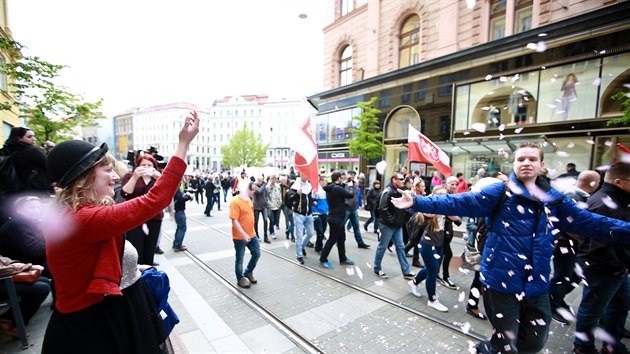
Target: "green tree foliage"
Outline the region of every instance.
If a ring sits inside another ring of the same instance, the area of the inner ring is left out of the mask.
[[[612,119],[606,122],[608,126],[613,125],[630,125],[630,93],[623,92],[619,92],[611,97],[612,98],[618,100],[624,100],[620,103],[624,109],[624,115],[620,118]]]
[[[222,146],[221,150],[223,157],[222,164],[223,166],[232,168],[237,167],[263,167],[269,144],[263,144],[260,134],[255,134],[253,130],[249,128],[247,124],[244,124],[242,128],[237,131],[231,139],[228,145]]]
[[[353,156],[363,156],[369,159],[383,156],[384,152],[384,144],[382,143],[383,133],[380,129],[378,122],[378,114],[382,112],[374,107],[378,97],[372,97],[369,101],[357,103],[357,106],[362,109],[361,115],[353,117],[353,121],[358,121],[358,129],[349,129],[356,137],[348,142],[350,154]]]
[[[103,100],[94,103],[85,101],[82,96],[71,93],[66,88],[53,83],[65,66],[52,64],[37,57],[25,56],[21,54],[22,45],[15,41],[0,38],[0,49],[15,59],[0,65],[0,70],[7,78],[7,89],[0,92],[16,97],[14,102],[0,104],[0,110],[11,110],[15,104],[19,109],[20,117],[25,119],[29,128],[33,130],[37,138],[41,142],[49,140],[55,142],[69,139],[74,128],[78,126],[98,126],[96,119],[105,118],[98,112]]]

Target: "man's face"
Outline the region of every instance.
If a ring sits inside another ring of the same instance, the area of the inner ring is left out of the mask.
[[[400,189],[404,187],[404,178],[402,174],[398,173],[392,176],[392,184],[395,188]]]
[[[448,193],[454,193],[456,190],[458,186],[458,181],[456,180],[452,181],[450,181],[450,182],[446,184],[446,188]]]
[[[352,173],[349,173],[348,176],[349,179],[353,181],[355,181],[355,179],[356,175]]]
[[[522,180],[535,179],[539,175],[544,164],[541,160],[540,151],[538,148],[525,147],[519,149],[515,152],[514,159],[513,169],[518,179]]]
[[[270,179],[270,183],[271,185],[275,185],[276,181],[276,177],[275,176],[271,176]]]

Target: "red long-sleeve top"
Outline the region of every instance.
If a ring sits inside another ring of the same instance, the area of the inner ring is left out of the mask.
[[[60,313],[71,313],[85,308],[102,301],[105,295],[122,295],[119,286],[121,275],[121,260],[124,244],[123,233],[140,225],[148,220],[170,204],[186,168],[186,162],[173,156],[161,176],[147,194],[120,204],[105,206],[82,205],[76,213],[68,209],[62,212],[61,218],[50,221],[63,225],[63,231],[52,225],[46,229],[46,252],[49,266],[54,278],[57,297],[56,308]]]

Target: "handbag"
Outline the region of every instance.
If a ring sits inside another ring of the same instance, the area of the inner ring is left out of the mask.
[[[32,284],[39,279],[42,273],[42,269],[40,268],[32,268],[29,270],[23,271],[12,275],[12,277],[13,281],[17,283]]]
[[[468,243],[465,243],[464,251],[461,256],[462,260],[462,268],[471,270],[475,271],[479,271],[481,263],[482,255],[476,247]]]

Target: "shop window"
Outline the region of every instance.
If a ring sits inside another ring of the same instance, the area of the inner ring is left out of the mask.
[[[601,94],[599,98],[600,106],[600,117],[613,117],[623,115],[624,108],[622,105],[623,100],[614,100],[610,97],[619,92],[629,92],[628,82],[630,82],[630,69],[627,64],[630,63],[630,53],[623,53],[625,54],[616,55],[604,58],[603,62],[601,86]]]
[[[353,125],[353,121],[352,117],[360,114],[360,109],[348,109],[339,111],[328,114],[328,120],[329,142],[338,142],[345,141],[354,137],[350,129],[359,127]]]
[[[452,84],[454,80],[454,76],[451,74],[447,74],[449,75],[444,75],[439,77],[439,80],[440,86],[438,89],[438,95],[441,96],[450,96],[452,93]]]
[[[417,83],[417,91],[415,96],[415,100],[418,101],[424,101],[426,97],[428,86],[428,80],[424,79],[426,80],[422,80]]]
[[[547,69],[541,71],[540,92],[541,101],[538,107],[538,122],[545,122],[594,118],[596,114],[597,93],[599,85],[599,60],[590,60]]]
[[[399,54],[399,68],[405,67],[419,63],[420,43],[419,39],[420,37],[420,18],[416,15],[411,15],[404,23],[400,31]]]
[[[391,89],[387,89],[380,92],[379,98],[378,103],[379,101],[379,108],[389,107],[391,103],[392,90]]]
[[[411,102],[411,93],[413,90],[413,84],[407,84],[403,86],[403,94],[401,97],[402,104],[410,104]]]
[[[464,85],[456,87],[455,102],[455,130],[463,130],[467,129],[470,125],[468,119],[469,115],[469,111],[470,89],[471,85]]]
[[[319,143],[324,143],[328,142],[327,125],[328,127],[328,116],[326,115],[319,115],[317,118],[317,138]]]
[[[417,112],[413,109],[409,107],[402,107],[391,114],[386,121],[386,124],[384,138],[387,139],[408,139],[408,128],[409,124],[416,126],[419,122],[419,116]]]
[[[352,83],[352,47],[347,45],[342,52],[339,62],[339,77],[340,81],[339,82],[340,86],[343,86]]]

